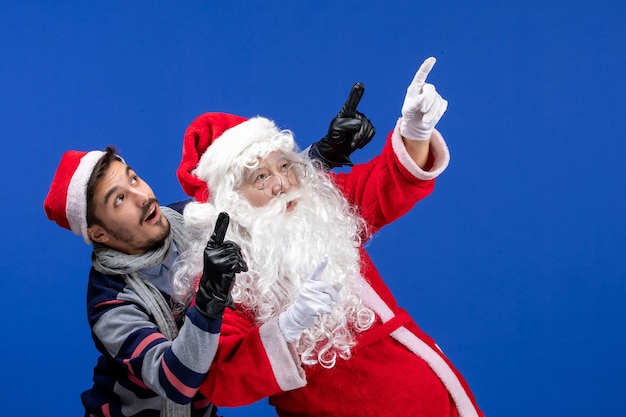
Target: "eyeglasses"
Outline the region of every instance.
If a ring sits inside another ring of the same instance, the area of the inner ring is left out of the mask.
[[[266,175],[264,170],[255,175],[252,179],[253,183],[249,186],[263,192],[266,197],[272,198],[282,190],[283,186],[283,178],[292,186],[299,185],[300,181],[306,176],[306,165],[303,163],[294,161],[284,160],[278,167],[278,174]]]

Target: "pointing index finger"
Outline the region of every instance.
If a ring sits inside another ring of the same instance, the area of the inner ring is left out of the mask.
[[[328,262],[328,257],[325,257],[323,261],[319,263],[311,274],[309,278],[311,280],[316,281],[320,281],[323,272],[327,266]]]
[[[418,86],[420,87],[424,85],[427,77],[429,73],[433,67],[436,61],[435,57],[429,57],[422,63],[416,74],[412,83],[413,86]]]
[[[352,117],[355,115],[357,107],[361,99],[364,92],[364,85],[359,82],[354,84],[346,101],[339,113],[337,117],[346,118]]]
[[[229,225],[229,216],[226,212],[221,212],[218,216],[213,234],[212,235],[209,240],[209,242],[219,246],[223,244],[226,232]]]

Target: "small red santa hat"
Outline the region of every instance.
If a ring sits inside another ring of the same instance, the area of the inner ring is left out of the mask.
[[[195,198],[197,202],[205,203],[209,201],[209,189],[218,185],[227,171],[237,162],[237,158],[248,148],[253,144],[266,142],[280,135],[280,131],[273,121],[259,116],[248,119],[242,117],[224,113],[205,113],[197,118],[188,128],[185,135],[183,147],[183,156],[177,172],[178,179],[186,193]],[[287,147],[291,149],[294,144],[291,139]]]
[[[55,221],[60,226],[70,230],[82,237],[87,244],[92,243],[87,234],[87,185],[95,166],[105,153],[101,151],[93,151],[87,152],[71,150],[64,153],[51,184],[48,194],[44,202],[44,208],[48,219]]]

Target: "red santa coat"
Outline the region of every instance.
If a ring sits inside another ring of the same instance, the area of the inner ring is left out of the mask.
[[[363,417],[370,416],[422,416],[426,417],[457,416],[466,417],[483,416],[466,382],[430,337],[423,332],[406,312],[399,307],[366,252],[361,249],[361,271],[365,278],[362,295],[365,304],[376,313],[376,322],[368,331],[357,334],[357,343],[349,360],[338,359],[333,369],[300,366],[299,358],[281,334],[277,317],[260,326],[255,326],[253,318],[240,311],[226,310],[216,357],[208,377],[200,390],[216,406],[233,407],[247,405],[267,397],[280,417],[303,416]],[[420,200],[432,192],[435,178],[446,168],[450,155],[441,135],[435,131],[431,146],[431,168],[427,173],[418,168],[407,154],[397,127],[389,136],[381,154],[366,164],[355,165],[350,172],[335,175],[335,182],[350,202],[358,206],[372,233],[406,213]]]

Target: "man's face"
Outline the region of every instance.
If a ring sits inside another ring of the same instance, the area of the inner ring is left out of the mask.
[[[272,152],[253,169],[249,169],[244,172],[242,184],[239,189],[246,200],[254,207],[263,207],[270,203],[274,197],[284,193],[288,193],[291,189],[295,189],[299,188],[301,179],[304,174],[303,164],[289,160],[281,152]],[[289,201],[287,204],[287,211],[291,211],[295,207],[296,201]]]
[[[167,220],[162,214],[158,203],[150,186],[139,178],[132,168],[118,160],[112,162],[105,174],[99,182],[94,191],[93,203],[95,217],[100,220],[100,224],[94,224],[88,228],[89,237],[95,242],[102,243],[118,251],[129,254],[142,254],[162,244],[169,232],[169,224]]]

